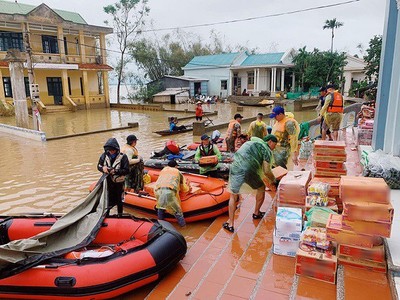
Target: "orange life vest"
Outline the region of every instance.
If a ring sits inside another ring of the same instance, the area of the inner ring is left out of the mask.
[[[228,129],[226,134],[226,138],[229,138],[236,139],[237,135],[237,130],[234,130],[234,126],[237,124],[241,125],[240,124],[237,120],[232,120],[229,122]]]
[[[334,93],[330,93],[331,97],[331,99],[328,108],[327,107],[327,112],[332,113],[343,113],[343,96],[338,92],[332,92]]]

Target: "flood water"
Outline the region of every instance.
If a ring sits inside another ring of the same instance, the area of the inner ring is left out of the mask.
[[[88,186],[101,176],[96,167],[99,157],[103,151],[103,145],[108,138],[115,137],[122,147],[128,134],[135,134],[138,138],[137,147],[140,155],[147,159],[153,149],[161,149],[169,138],[159,136],[152,131],[164,129],[168,127],[167,117],[173,115],[180,117],[189,116],[182,113],[105,109],[96,109],[68,113],[48,114],[42,116],[42,125],[47,137],[51,137],[124,126],[129,122],[138,122],[140,127],[127,130],[120,130],[42,142],[30,140],[4,133],[0,133],[0,147],[2,155],[0,162],[0,215],[8,215],[31,212],[43,212],[66,213],[78,204],[88,193]],[[211,116],[215,125],[230,120],[237,110],[236,104],[222,104],[204,105],[204,112],[218,111],[218,116]],[[213,221],[206,221],[188,225],[183,233],[189,245],[194,243],[198,237],[191,233],[193,228],[206,227]],[[244,107],[242,114],[245,118],[255,116],[258,112],[269,113],[272,108]],[[296,119],[300,122],[316,118],[316,111],[306,111],[304,112],[294,112]],[[172,137],[181,145],[192,143],[193,139],[192,131]],[[182,110],[187,109],[194,110],[195,105],[187,104],[169,106],[164,107]],[[0,117],[0,123],[15,125],[15,117]],[[145,288],[141,293],[138,299],[144,295],[149,288]],[[247,129],[249,124],[244,123],[242,128]],[[132,299],[133,295],[128,294],[126,299]],[[181,124],[193,122],[188,119]],[[287,106],[286,110],[291,111],[291,107]],[[220,130],[224,136],[226,130]]]

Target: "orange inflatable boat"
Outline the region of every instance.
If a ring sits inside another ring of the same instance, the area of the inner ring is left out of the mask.
[[[186,222],[192,222],[218,216],[228,211],[228,206],[230,195],[226,188],[226,182],[221,179],[214,178],[200,175],[184,173],[184,175],[190,182],[192,192],[188,194],[180,194],[182,209]],[[148,172],[151,178],[151,183],[145,184],[144,193],[137,194],[128,192],[125,196],[125,200],[124,205],[155,215],[156,215],[155,204],[156,206],[156,200],[154,196],[154,186],[161,170],[145,168]],[[173,222],[176,221],[175,217],[168,214],[166,220]]]
[[[0,287],[0,298],[39,299],[108,299],[122,294],[157,280],[172,269],[185,255],[187,248],[186,242],[182,235],[175,230],[171,224],[161,221],[152,222],[147,219],[140,219],[125,214],[122,218],[111,217],[105,218],[95,240],[88,246],[62,256],[48,259],[36,266],[15,274],[7,270],[1,272]],[[35,217],[0,217],[0,240],[3,245],[11,241],[30,237],[47,230],[53,225],[57,218],[52,216],[47,217],[39,216]]]

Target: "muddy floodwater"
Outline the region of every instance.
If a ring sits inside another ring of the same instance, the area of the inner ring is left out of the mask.
[[[158,136],[154,131],[168,128],[167,117],[173,115],[179,117],[189,116],[183,113],[106,109],[94,109],[92,110],[67,113],[49,114],[42,116],[42,125],[47,137],[51,137],[126,126],[128,122],[138,122],[140,127],[127,130],[119,130],[41,142],[30,140],[4,133],[0,133],[0,146],[2,157],[0,161],[0,214],[8,215],[31,212],[39,213],[44,212],[65,213],[69,211],[87,195],[89,185],[101,176],[96,167],[99,157],[103,151],[103,145],[108,138],[115,137],[122,146],[126,141],[126,137],[130,134],[135,134],[138,138],[137,147],[141,156],[148,158],[153,150],[161,149],[168,138]],[[229,121],[237,111],[237,106],[233,104],[217,104],[215,105],[204,105],[204,112],[218,111],[218,116],[210,117],[215,124]],[[189,245],[195,241],[202,229],[207,227],[211,220],[188,225],[183,233]],[[258,112],[269,113],[271,108],[245,107],[240,113],[246,118],[255,116]],[[300,122],[315,118],[317,113],[313,110],[302,112],[294,112],[296,119]],[[192,132],[172,136],[181,146],[193,142]],[[195,105],[183,104],[166,107],[182,110],[187,109],[194,110]],[[0,123],[15,125],[15,117],[0,117]],[[149,287],[136,294],[137,299],[143,298]],[[125,299],[133,299],[133,293],[127,295]],[[193,120],[185,120],[181,124],[188,124]],[[242,127],[246,130],[249,124],[244,123]],[[291,111],[291,106],[287,105],[286,110]],[[225,128],[220,132],[225,135]],[[267,125],[270,121],[267,117],[266,121]]]

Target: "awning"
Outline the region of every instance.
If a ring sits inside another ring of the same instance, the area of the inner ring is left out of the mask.
[[[106,64],[80,64],[78,65],[80,70],[101,70],[110,71],[114,69],[110,66]]]

